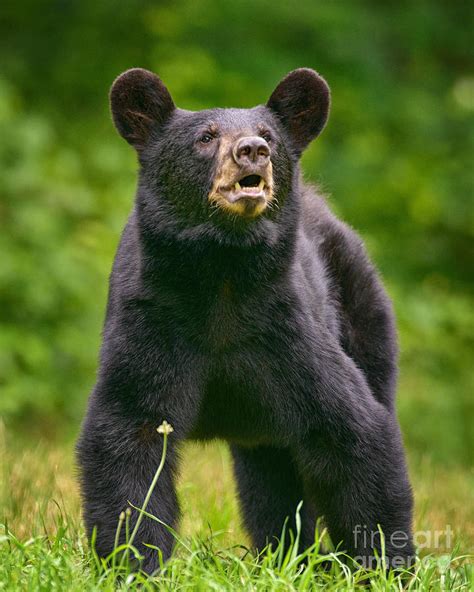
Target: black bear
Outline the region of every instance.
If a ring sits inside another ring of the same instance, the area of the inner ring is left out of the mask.
[[[385,533],[385,555],[390,566],[410,563],[413,552],[411,531],[412,497],[394,403],[397,369],[397,343],[392,306],[358,236],[331,213],[324,199],[302,181],[299,160],[302,151],[322,131],[328,117],[330,94],[327,84],[314,70],[303,68],[289,73],[277,86],[266,104],[249,109],[219,108],[193,112],[177,108],[162,81],[152,72],[134,68],[117,77],[110,94],[112,115],[119,133],[136,149],[140,165],[136,201],[120,241],[111,276],[99,371],[78,444],[85,521],[89,533],[97,526],[97,551],[103,556],[112,550],[118,517],[128,502],[142,503],[162,452],[162,438],[155,429],[165,419],[174,427],[165,468],[147,509],[173,528],[180,517],[175,488],[180,443],[186,439],[224,439],[231,447],[243,519],[257,549],[278,540],[286,518],[293,529],[297,505],[302,500],[301,549],[313,543],[316,517],[323,516],[334,543],[366,565],[381,548],[379,528]],[[150,573],[157,568],[157,553],[142,543],[158,546],[166,559],[172,551],[173,537],[159,522],[145,519],[138,530],[138,547],[145,557],[141,568]]]

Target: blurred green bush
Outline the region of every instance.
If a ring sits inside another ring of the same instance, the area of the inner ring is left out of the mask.
[[[412,452],[449,464],[470,464],[474,447],[473,346],[474,324],[472,274],[474,219],[473,200],[474,88],[467,2],[344,0],[337,2],[294,2],[193,0],[112,2],[27,0],[2,8],[0,26],[0,413],[7,423],[30,430],[36,424],[48,433],[65,426],[77,427],[94,375],[106,294],[106,281],[120,232],[133,200],[136,164],[133,153],[115,133],[108,114],[107,93],[113,78],[127,68],[140,65],[160,73],[179,105],[190,110],[213,106],[250,106],[265,101],[282,75],[298,66],[314,67],[326,77],[333,91],[332,117],[322,137],[304,156],[305,176],[321,185],[336,212],[362,233],[395,301],[400,326],[402,355],[399,408],[406,440]]]

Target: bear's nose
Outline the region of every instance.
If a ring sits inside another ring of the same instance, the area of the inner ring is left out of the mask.
[[[243,137],[237,141],[233,148],[233,156],[236,163],[242,166],[248,163],[257,163],[263,165],[268,162],[270,155],[270,148],[267,142],[262,138],[258,136],[251,136],[247,137]]]

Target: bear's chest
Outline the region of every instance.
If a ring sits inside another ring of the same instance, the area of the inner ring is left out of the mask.
[[[198,337],[201,350],[204,354],[208,370],[206,383],[202,393],[199,415],[193,436],[200,439],[221,438],[237,443],[242,442],[255,445],[269,442],[271,431],[270,410],[264,396],[265,386],[262,382],[262,371],[268,367],[268,357],[260,350],[259,344],[265,339],[267,310],[250,297],[245,300],[238,296],[229,283],[224,283],[216,299],[211,303],[202,319],[203,325]],[[281,347],[278,355],[285,355]]]
[[[242,297],[236,293],[235,289],[229,280],[225,280],[216,292],[214,296],[210,298],[204,310],[205,312],[202,318],[203,327],[200,336],[204,344],[211,351],[220,352],[233,345],[242,338],[248,327],[253,323],[253,319],[248,317],[248,307]]]
[[[288,323],[283,323],[277,315],[272,319],[268,319],[260,327],[256,322],[252,331],[244,322],[235,335],[231,335],[226,341],[219,341],[219,349],[214,346],[204,356],[207,371],[201,394],[198,417],[191,437],[202,439],[221,438],[241,445],[283,445],[288,438],[288,429],[293,424],[287,418],[298,417],[301,409],[307,406],[307,399],[314,396],[312,373],[314,357],[310,347],[302,341],[302,333],[293,319]]]
[[[195,323],[192,332],[193,338],[198,348],[211,358],[217,357],[232,352],[250,350],[255,342],[260,342],[271,327],[278,311],[272,302],[260,291],[247,292],[237,288],[233,282],[227,280],[222,282],[218,289],[205,299],[196,311],[193,321]]]

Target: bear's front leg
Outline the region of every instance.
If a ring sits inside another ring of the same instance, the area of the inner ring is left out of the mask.
[[[333,543],[366,567],[375,567],[384,550],[387,567],[405,567],[413,562],[414,551],[411,528],[413,499],[408,478],[400,432],[394,410],[384,406],[372,395],[363,374],[340,348],[329,337],[319,350],[313,372],[315,382],[313,396],[315,421],[298,443],[296,453],[300,470],[318,507],[324,515]],[[384,545],[381,540],[380,529],[384,536]]]
[[[166,419],[175,430],[169,435],[166,462],[146,510],[171,527],[176,527],[179,513],[174,481],[177,468],[177,446],[188,434],[197,414],[202,385],[202,365],[198,358],[175,342],[161,340],[154,319],[145,307],[130,306],[119,315],[117,309],[105,329],[97,383],[89,399],[88,409],[77,446],[77,457],[80,470],[84,520],[90,537],[93,530],[97,526],[96,549],[101,556],[107,556],[113,549],[119,514],[132,504],[141,507],[159,464],[162,455],[163,437],[155,429]],[[150,518],[144,517],[133,543],[145,558],[141,568],[151,574],[157,567],[157,552],[144,545],[149,544],[159,547],[165,559],[171,555],[173,538],[166,528]],[[135,525],[138,511],[132,510],[130,532]],[[120,542],[124,542],[125,533],[123,528]]]
[[[132,504],[137,507],[141,507],[160,461],[163,448],[163,437],[155,430],[160,423],[125,414],[118,404],[114,409],[105,408],[95,392],[91,398],[88,411],[77,448],[80,467],[85,524],[90,537],[95,526],[97,530],[96,550],[101,557],[105,557],[113,550],[118,521],[120,513]],[[179,511],[174,480],[176,465],[176,434],[169,435],[165,465],[146,509],[172,528],[176,527]],[[151,574],[158,566],[157,552],[145,546],[146,542],[159,547],[165,560],[170,556],[173,545],[173,537],[164,526],[145,516],[140,526],[133,543],[145,558],[140,568]],[[130,524],[130,533],[137,520],[138,512],[132,509]],[[121,530],[120,543],[125,543],[125,526]]]

